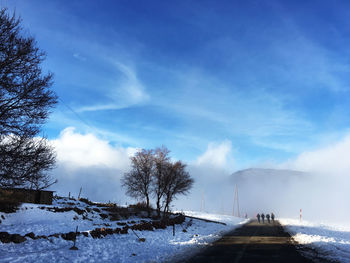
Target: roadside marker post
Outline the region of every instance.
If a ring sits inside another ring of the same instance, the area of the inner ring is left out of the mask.
[[[78,229],[78,227],[77,225],[74,239],[74,243],[73,246],[69,249],[72,250],[78,250],[78,248],[76,246],[76,241]]]

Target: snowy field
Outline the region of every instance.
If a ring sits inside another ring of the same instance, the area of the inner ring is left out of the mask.
[[[341,262],[350,262],[350,226],[333,225],[320,223],[313,223],[305,221],[300,222],[299,220],[289,219],[279,219],[280,223],[285,226],[287,230],[298,243],[308,246],[315,249],[324,257],[330,259],[334,259]]]
[[[175,261],[179,262],[197,252],[206,245],[218,239],[227,232],[245,223],[247,220],[231,216],[189,211],[183,211],[184,215],[225,223],[226,225],[208,222],[202,220],[186,218],[184,224],[175,226],[175,236],[173,236],[173,228],[170,226],[165,229],[155,229],[151,231],[130,231],[126,234],[114,234],[95,239],[90,236],[86,237],[82,235],[77,237],[77,246],[79,250],[74,251],[68,249],[73,246],[73,242],[62,238],[53,237],[34,239],[27,237],[27,241],[19,244],[9,243],[0,243],[0,262],[126,262],[170,262]],[[72,232],[78,226],[80,232],[85,231],[89,232],[95,228],[104,227],[116,228],[120,224],[130,224],[131,220],[137,223],[146,219],[135,217],[111,222],[109,218],[102,219],[99,212],[93,211],[94,206],[89,205],[74,200],[74,205],[80,209],[86,209],[90,206],[89,220],[83,220],[83,215],[79,215],[73,211],[59,212],[55,213],[42,208],[44,205],[25,204],[15,213],[0,213],[1,222],[0,227],[0,232],[24,235],[33,231],[36,236]],[[342,226],[309,222],[290,219],[278,219],[281,223],[298,243],[314,248],[324,257],[350,263],[350,226],[346,227]],[[55,201],[53,205],[43,207],[69,207],[63,202]],[[145,238],[145,242],[140,242],[136,234],[141,238]]]
[[[74,243],[61,238],[51,237],[47,239],[33,239],[29,238],[24,242],[19,244],[9,243],[0,243],[0,262],[126,262],[169,262],[175,259],[180,260],[193,254],[206,244],[220,238],[221,235],[245,222],[246,220],[230,216],[225,216],[194,212],[186,212],[184,214],[227,223],[227,225],[206,222],[194,219],[186,219],[182,226],[176,225],[174,237],[172,227],[150,231],[134,231],[140,237],[145,238],[145,242],[141,242],[132,231],[124,235],[118,234],[108,235],[100,239],[93,239],[90,235],[86,237],[82,235],[77,237],[77,246],[79,250],[68,250]],[[0,213],[0,217],[5,216],[0,225],[0,232],[25,235],[26,233],[33,232],[37,235],[48,235],[58,233],[66,233],[72,231],[78,226],[80,231],[89,231],[101,226],[117,224],[107,219],[103,219],[96,213],[91,213],[93,221],[83,220],[82,215],[78,215],[73,211],[58,213],[40,209],[44,205],[23,204],[18,212],[8,214]],[[76,201],[76,205],[82,209],[87,205]],[[64,206],[55,202],[53,206]],[[184,232],[182,227],[186,228],[187,232]],[[136,222],[139,218],[133,218]]]

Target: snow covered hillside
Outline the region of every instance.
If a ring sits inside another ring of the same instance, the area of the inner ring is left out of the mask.
[[[340,262],[350,262],[350,226],[343,226],[318,223],[313,223],[305,221],[300,222],[299,220],[289,219],[279,219],[280,223],[285,226],[287,230],[291,235],[295,241],[296,241],[300,244],[308,246],[317,250],[322,256],[332,260],[333,259],[337,260]]]
[[[138,213],[130,208],[118,208],[118,215],[116,208],[97,204],[81,202],[65,198],[55,200],[52,205],[23,204],[16,213],[0,213],[0,262],[109,262],[161,262],[184,258],[193,254],[204,245],[217,239],[224,233],[238,226],[246,220],[229,216],[212,215],[203,213],[185,212],[190,215],[226,223],[226,225],[186,217],[183,223],[180,216],[173,216],[172,221],[175,225],[175,236],[173,236],[173,225],[163,225],[157,220],[145,217],[145,212]],[[76,245],[79,250],[71,250],[75,236],[75,230],[78,225],[78,234],[76,238]]]

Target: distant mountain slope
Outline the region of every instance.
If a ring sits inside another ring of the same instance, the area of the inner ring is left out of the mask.
[[[241,170],[234,173],[230,176],[229,180],[233,188],[236,184],[239,194],[239,199],[241,214],[247,213],[250,216],[254,216],[258,213],[262,213],[273,212],[279,216],[295,216],[301,207],[305,207],[306,203],[309,203],[302,196],[310,196],[306,194],[310,189],[310,185],[307,183],[312,176],[310,174],[298,171],[289,170],[251,168],[249,169]]]
[[[235,183],[241,183],[253,180],[254,181],[262,181],[266,182],[271,181],[277,182],[278,181],[284,182],[289,180],[305,178],[308,174],[304,172],[292,170],[271,169],[255,168],[248,168],[250,169],[241,170],[236,172],[231,175],[230,180]]]

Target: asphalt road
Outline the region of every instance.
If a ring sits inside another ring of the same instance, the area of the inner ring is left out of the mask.
[[[253,220],[228,234],[216,242],[204,249],[198,254],[186,261],[188,263],[210,262],[221,263],[219,262],[251,263],[270,262],[268,263],[279,262],[287,263],[291,262],[295,263],[318,262],[330,262],[321,258],[320,258],[316,251],[300,246],[297,249],[295,244],[291,237],[276,220],[274,224],[269,224],[265,222],[265,224],[259,223],[255,220]],[[302,251],[304,255],[308,255],[308,259],[300,254],[299,251]]]

